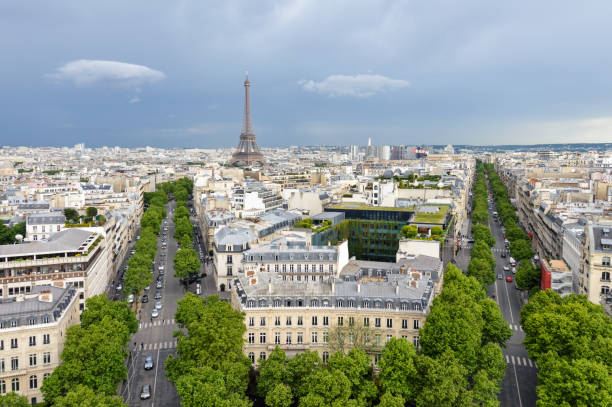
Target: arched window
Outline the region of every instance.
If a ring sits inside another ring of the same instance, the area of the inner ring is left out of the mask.
[[[324,299],[323,301],[323,305],[324,307],[328,307],[329,305],[329,301],[328,299]]]
[[[260,299],[259,302],[259,307],[265,307],[266,305],[266,300],[264,299]]]
[[[256,304],[255,300],[251,300],[253,299],[249,300],[248,299],[247,306],[249,308],[254,308]]]
[[[326,363],[328,362],[329,358],[329,352],[325,351],[324,350],[322,357],[323,362]]]
[[[388,309],[392,309],[393,307],[393,303],[392,301],[388,301],[386,304],[386,308]]]
[[[344,305],[344,303],[342,299],[338,299],[337,302],[337,307],[343,307]]]
[[[317,307],[318,305],[318,300],[314,299],[312,299],[311,302],[311,307]]]
[[[13,378],[11,382],[11,388],[13,392],[19,392],[19,379],[17,378]]]
[[[409,308],[407,303],[406,302],[402,302],[400,308],[401,306],[401,310],[408,310]]]
[[[253,352],[249,352],[248,356],[251,361],[252,364],[256,363],[255,362],[255,354]]]
[[[355,307],[355,301],[351,299],[349,299],[348,302],[348,307],[353,308]]]
[[[281,301],[280,299],[275,299],[274,302],[274,307],[281,307],[282,302]]]
[[[35,375],[31,375],[29,379],[30,389],[35,389],[38,387],[37,376]]]
[[[260,360],[266,360],[266,352],[260,352],[260,356],[259,354]]]
[[[363,305],[364,308],[370,308],[371,305],[369,300],[364,300]]]
[[[6,384],[5,380],[0,380],[0,394],[5,394],[6,392]]]

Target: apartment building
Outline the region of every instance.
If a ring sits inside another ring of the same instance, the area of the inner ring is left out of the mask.
[[[27,294],[21,294],[15,297],[0,299],[0,395],[12,391],[28,398],[32,405],[44,401],[40,389],[44,380],[61,362],[60,357],[65,341],[67,328],[79,323],[79,304],[76,287],[69,283],[64,288],[53,286],[36,286]]]
[[[541,279],[540,288],[543,290],[550,289],[556,292],[563,297],[572,294],[573,290],[572,280],[573,280],[572,272],[564,261],[559,259],[553,260],[548,260],[544,258],[539,261],[541,272]]]
[[[235,308],[245,313],[246,330],[244,351],[253,363],[266,358],[277,345],[285,350],[289,357],[306,350],[316,350],[325,362],[336,349],[342,348],[347,350],[358,342],[367,348],[374,362],[378,360],[381,348],[392,337],[405,338],[418,345],[418,330],[422,327],[434,296],[435,285],[441,280],[442,264],[439,259],[420,255],[418,260],[389,263],[351,260],[342,270],[338,278],[308,279],[306,271],[294,274],[303,276],[300,280],[283,278],[282,274],[262,272],[256,274],[257,278],[247,276],[236,278],[232,290],[232,303]]]
[[[589,221],[585,229],[585,237],[583,249],[581,269],[581,278],[579,286],[581,294],[585,294],[591,302],[596,303],[611,300],[612,292],[611,293],[612,282],[611,278],[612,270],[612,222],[601,224],[595,224]]]
[[[66,287],[70,282],[77,289],[79,306],[83,310],[85,299],[104,292],[111,276],[112,267],[107,250],[107,244],[103,228],[92,228],[84,229],[74,228],[55,233],[48,240],[12,245],[0,245],[0,298],[7,298],[30,293],[38,286],[43,286]]]
[[[54,234],[65,229],[66,218],[62,212],[43,212],[41,213],[35,213],[31,214],[26,217],[26,235],[23,241],[34,241],[47,239]]]

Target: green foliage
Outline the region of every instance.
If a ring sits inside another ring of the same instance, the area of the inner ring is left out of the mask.
[[[174,268],[175,272],[174,276],[178,278],[185,279],[193,275],[199,274],[201,265],[198,255],[196,251],[190,248],[182,248],[177,251],[174,257]]]
[[[341,352],[337,352],[332,355],[328,362],[329,368],[334,372],[342,372],[350,382],[351,388],[350,398],[357,401],[358,405],[370,405],[377,395],[377,389],[372,380],[372,369],[370,365],[370,359],[364,350],[353,348],[346,355]]]
[[[41,172],[47,175],[51,175],[52,176],[57,174],[63,171],[64,170],[44,170]]]
[[[135,315],[130,309],[126,302],[122,302],[109,300],[104,293],[96,296],[91,297],[86,300],[86,306],[81,315],[81,327],[87,329],[90,325],[99,323],[107,316],[121,323],[126,326],[131,334],[136,333],[138,329],[138,321]]]
[[[393,395],[390,393],[384,393],[380,399],[380,401],[378,405],[378,407],[404,407],[405,403],[404,399],[400,396]]]
[[[552,290],[543,290],[533,295],[521,311],[521,323],[526,334],[524,343],[531,357],[539,365],[538,406],[546,407],[555,405],[568,406],[609,406],[612,400],[612,320],[606,315],[602,306],[591,303],[585,296],[572,295],[562,298]]]
[[[87,207],[86,212],[86,216],[90,218],[96,217],[98,213],[98,209],[95,207]]]
[[[12,244],[17,241],[15,237],[18,233],[24,237],[25,237],[26,233],[26,226],[25,221],[17,224],[11,228],[9,228],[0,222],[0,245]]]
[[[125,407],[126,405],[118,396],[98,395],[88,387],[79,384],[75,389],[68,392],[65,396],[59,397],[55,400],[54,407]]]
[[[430,229],[430,231],[431,235],[440,236],[443,234],[443,228],[440,226],[435,226]]]
[[[351,392],[351,386],[349,381],[343,373],[339,371],[332,371],[325,369],[319,369],[309,377],[308,393],[299,400],[298,407],[320,407],[324,406],[339,407],[343,407],[348,406],[353,407],[357,407],[357,403],[353,400],[349,400]]]
[[[513,258],[518,261],[531,259],[535,254],[535,253],[531,248],[530,242],[526,240],[520,239],[521,240],[516,240],[511,244],[510,249]]]
[[[280,383],[279,383],[268,393],[265,399],[266,404],[270,407],[290,407],[293,403],[293,397],[290,386]]]
[[[64,210],[64,214],[66,218],[67,222],[76,223],[80,222],[79,221],[79,215],[76,209],[72,208],[65,208]]]
[[[531,290],[535,287],[539,289],[541,277],[541,272],[539,268],[533,266],[530,260],[523,260],[519,263],[515,277],[516,281],[516,285],[520,288],[524,290]]]
[[[404,339],[392,338],[385,346],[382,351],[382,357],[378,364],[380,370],[379,377],[381,390],[385,393],[395,396],[399,396],[404,400],[413,400],[418,390],[415,380],[417,374],[414,362],[416,355],[416,351],[413,345]]]
[[[495,244],[495,239],[492,234],[488,226],[481,224],[475,224],[472,228],[472,232],[473,236],[476,241],[484,241],[489,247],[493,247]]]
[[[186,334],[181,331],[174,333],[178,338],[178,357],[169,356],[165,366],[167,377],[175,384],[184,406],[250,406],[245,396],[251,361],[242,354],[243,336],[246,328],[243,322],[244,314],[233,309],[231,304],[219,300],[217,296],[210,296],[205,301],[193,294],[189,293],[179,303],[175,317],[181,326],[186,327]]]
[[[403,238],[415,238],[418,234],[418,229],[416,225],[406,225],[401,228],[400,236]]]
[[[0,407],[29,407],[30,405],[27,398],[18,394],[14,392],[9,392],[4,395],[0,395]]]

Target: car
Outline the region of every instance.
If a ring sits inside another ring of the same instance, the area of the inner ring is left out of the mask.
[[[144,303],[148,303],[149,299],[148,294],[147,296],[146,294],[142,296],[142,301],[140,302]]]
[[[468,243],[475,243],[475,239],[468,239]]]
[[[131,304],[134,302],[134,295],[132,294],[131,293],[128,297],[127,301],[130,305]]]
[[[502,258],[506,258],[507,256],[508,255],[504,252],[502,252],[501,255]]]
[[[126,271],[130,268],[129,267],[127,264],[124,268],[124,271]]]
[[[154,308],[155,309],[153,309],[151,314],[152,318],[156,318],[160,315],[159,314],[158,310]]]
[[[132,255],[136,254],[135,253],[135,250],[131,250],[130,253]]]
[[[163,275],[158,275],[157,280],[159,282],[163,281]]]
[[[154,298],[154,299],[158,300],[162,298],[162,295],[160,291],[156,291]]]
[[[157,281],[156,285],[156,289],[161,289],[163,288],[163,284],[162,281]]]
[[[157,301],[155,304],[155,308],[158,310],[162,309],[163,306],[161,301]]]
[[[151,396],[151,392],[150,385],[148,384],[144,384],[146,385],[143,385],[141,390],[140,397],[141,400],[149,399]]]
[[[145,291],[149,291],[150,290],[150,286],[145,286],[144,289]]]
[[[506,278],[506,282],[510,283],[513,282],[513,278],[511,276],[507,276]]]
[[[506,265],[506,266],[503,267],[504,271],[510,271],[510,267]]]
[[[512,270],[511,270],[513,274],[516,274],[516,267],[512,267]]]
[[[153,369],[154,365],[153,359],[151,356],[147,356],[145,357],[144,368],[145,370],[149,370]]]
[[[502,274],[498,274],[497,277],[499,279],[503,279],[503,275]]]
[[[123,288],[121,283],[117,285],[116,289],[117,291],[121,291],[122,289]]]

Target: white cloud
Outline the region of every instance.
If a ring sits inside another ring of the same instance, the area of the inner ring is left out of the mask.
[[[298,82],[305,90],[330,96],[344,96],[367,97],[380,93],[406,87],[410,85],[408,81],[397,79],[393,79],[380,75],[362,74],[352,76],[348,75],[331,75],[322,81],[318,82],[311,80],[305,81],[303,80]]]
[[[131,104],[139,103],[141,100],[139,96],[135,96],[130,99],[129,99],[128,103]]]
[[[62,66],[57,68],[55,72],[46,76],[61,82],[72,82],[74,85],[81,86],[93,85],[101,83],[113,83],[129,87],[138,86],[143,84],[156,82],[165,78],[165,73],[145,66],[115,61],[97,60],[87,60],[83,59],[69,62]]]

